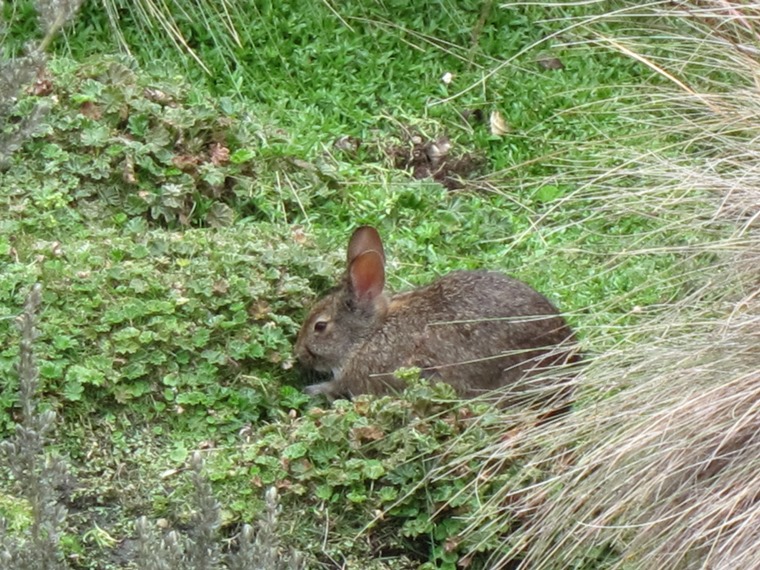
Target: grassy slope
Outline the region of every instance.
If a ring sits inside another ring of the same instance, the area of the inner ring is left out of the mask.
[[[414,487],[422,468],[410,459],[441,452],[440,443],[403,433],[363,450],[345,443],[346,435],[369,423],[389,435],[409,418],[403,405],[382,417],[356,410],[335,415],[335,445],[304,451],[297,444],[325,438],[325,421],[288,419],[288,411],[305,409],[295,376],[282,364],[305,306],[339,272],[340,248],[353,225],[373,222],[387,237],[393,287],[419,283],[454,267],[494,266],[522,277],[559,302],[593,351],[616,339],[600,334],[596,326],[615,327],[631,320],[631,309],[670,301],[690,286],[673,269],[677,254],[661,248],[687,243],[694,237],[669,227],[669,214],[599,209],[607,197],[561,177],[563,161],[582,160],[576,142],[635,133],[627,117],[619,114],[632,85],[651,78],[627,58],[589,47],[568,50],[551,41],[521,56],[520,51],[568,24],[543,19],[565,13],[537,8],[493,9],[479,31],[482,2],[421,5],[357,2],[340,13],[344,23],[322,2],[306,12],[281,2],[251,14],[234,14],[242,47],[218,48],[230,38],[216,27],[180,22],[194,49],[214,72],[210,78],[189,64],[180,80],[151,74],[151,61],[178,61],[178,52],[152,35],[147,42],[126,15],[121,27],[139,63],[102,63],[94,51],[112,52],[96,13],[83,14],[66,47],[85,67],[63,60],[55,63],[54,94],[58,96],[48,135],[29,143],[3,177],[1,201],[11,214],[2,220],[0,290],[4,318],[16,313],[30,284],[39,279],[46,285],[39,346],[47,402],[60,411],[68,427],[62,443],[81,470],[72,543],[89,557],[111,557],[111,546],[82,539],[95,504],[100,510],[99,525],[118,539],[130,533],[130,515],[145,513],[181,521],[185,515],[163,497],[174,483],[156,483],[158,472],[182,464],[190,448],[225,448],[208,459],[230,522],[253,517],[262,484],[277,483],[294,490],[282,498],[292,521],[306,516],[312,526],[291,529],[294,545],[318,550],[321,523],[331,530],[327,551],[361,557],[369,549],[348,539],[368,522],[372,508],[385,506]],[[486,156],[485,176],[473,184],[473,192],[450,193],[431,181],[416,181],[393,168],[380,149],[400,142],[408,129],[430,137],[449,134],[457,152],[471,151]],[[409,535],[431,538],[438,561],[456,559],[461,551],[445,552],[441,545],[460,530],[444,517],[430,523],[429,509],[458,490],[442,485],[439,497],[420,496],[394,513]],[[9,317],[0,321],[2,378],[12,378],[16,338]],[[475,110],[501,112],[512,130],[504,137],[492,137],[485,123],[464,121],[462,115]],[[342,135],[358,136],[364,146],[356,156],[335,150],[331,144]],[[505,60],[510,62],[483,84],[439,105],[427,105],[472,85]],[[237,161],[214,165],[208,150],[214,142],[228,148]],[[564,70],[545,71],[536,62],[539,53],[561,58]],[[321,518],[324,506],[343,512],[335,528]],[[177,158],[201,156],[201,168],[177,168]],[[427,428],[443,441],[454,435],[445,422]],[[169,106],[146,94],[146,85],[169,95]],[[372,480],[393,473],[382,481],[389,495],[373,490]],[[252,445],[240,445],[240,430],[255,433]],[[15,398],[4,390],[3,408],[12,411]],[[448,71],[456,78],[447,88],[440,79]],[[388,463],[395,444],[407,450]],[[116,475],[127,466],[132,470],[126,482]],[[276,459],[284,454],[294,462],[282,467]],[[425,393],[411,399],[429,406]],[[182,228],[184,217],[200,229]],[[347,473],[354,479],[334,486]]]

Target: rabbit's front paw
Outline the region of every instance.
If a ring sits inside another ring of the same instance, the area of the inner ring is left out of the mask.
[[[308,395],[313,397],[320,395],[324,395],[331,399],[335,398],[336,393],[334,382],[324,382],[307,386],[304,388],[304,392]]]

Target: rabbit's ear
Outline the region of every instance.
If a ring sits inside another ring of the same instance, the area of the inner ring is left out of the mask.
[[[383,264],[385,260],[384,251],[381,238],[376,229],[370,226],[363,226],[356,229],[349,241],[347,253],[347,263],[349,267],[355,259],[364,253],[370,251],[376,252],[380,257]]]
[[[385,279],[384,270],[384,259],[377,251],[371,250],[360,254],[351,261],[348,268],[349,280],[352,296],[358,301],[372,301],[383,292]]]

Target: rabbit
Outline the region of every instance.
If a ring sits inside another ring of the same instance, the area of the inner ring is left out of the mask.
[[[573,349],[573,333],[555,307],[543,296],[524,283],[498,272],[482,270],[452,272],[423,287],[392,295],[385,293],[385,254],[380,236],[374,227],[362,226],[355,230],[348,244],[346,272],[342,282],[313,306],[297,336],[294,352],[300,366],[308,371],[331,374],[332,380],[305,387],[309,395],[324,395],[330,400],[362,394],[382,395],[403,390],[405,383],[393,375],[400,367],[418,367],[423,377],[450,384],[461,398],[474,398],[515,383],[523,377],[553,365],[575,362],[578,358]]]

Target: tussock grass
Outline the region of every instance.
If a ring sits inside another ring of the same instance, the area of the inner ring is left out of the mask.
[[[592,31],[593,39],[630,54],[670,81],[670,85],[642,95],[631,115],[651,117],[631,138],[587,142],[583,147],[597,164],[565,164],[570,178],[582,184],[565,200],[588,207],[586,215],[612,220],[633,212],[663,220],[653,235],[618,244],[602,235],[611,250],[600,271],[605,274],[632,257],[659,251],[673,258],[672,280],[680,281],[682,296],[646,306],[626,307],[626,298],[613,298],[588,309],[622,317],[604,326],[590,318],[591,327],[581,329],[592,355],[577,381],[578,403],[574,414],[550,424],[513,429],[463,460],[481,462],[484,479],[495,469],[522,465],[514,482],[486,502],[466,533],[489,543],[496,536],[509,537],[487,567],[556,568],[760,568],[760,292],[760,172],[757,147],[760,130],[760,59],[751,46],[760,35],[760,4],[723,1],[652,3],[631,19],[630,38],[606,38]],[[457,467],[449,463],[437,476],[448,477]],[[641,135],[651,138],[650,145],[639,145]],[[511,414],[505,421],[514,427],[516,418]]]

